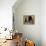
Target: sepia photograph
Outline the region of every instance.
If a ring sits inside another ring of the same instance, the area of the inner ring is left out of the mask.
[[[23,23],[26,24],[35,24],[35,16],[33,15],[26,15],[28,16],[24,15],[23,18]]]

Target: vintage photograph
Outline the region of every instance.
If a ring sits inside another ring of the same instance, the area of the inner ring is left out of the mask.
[[[23,23],[26,24],[35,24],[35,16],[33,15],[24,15],[23,18]]]

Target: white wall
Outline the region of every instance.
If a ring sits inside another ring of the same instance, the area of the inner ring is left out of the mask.
[[[6,27],[10,29],[12,28],[12,7],[16,1],[17,0],[0,0],[0,27]]]
[[[40,20],[41,14],[40,15],[41,11],[41,1],[39,0],[23,0],[23,2],[22,3],[18,5],[16,9],[14,7],[15,13],[14,11],[15,21],[15,27],[18,31],[23,33],[25,38],[28,37],[26,38],[31,39],[35,41],[36,45],[37,46],[42,46],[40,45],[41,41],[41,36],[40,31],[41,33],[41,27],[40,22],[41,24]],[[23,16],[26,15],[35,15],[35,24],[33,25],[24,25],[23,22]],[[15,6],[15,5],[14,4],[14,6]]]
[[[41,16],[42,14],[41,19],[41,36],[42,40],[41,38],[42,42],[42,46],[46,46],[46,0],[42,0],[41,3]]]

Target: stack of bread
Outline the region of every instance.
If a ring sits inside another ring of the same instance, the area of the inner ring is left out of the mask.
[[[31,40],[26,40],[26,46],[35,46],[34,42]]]

